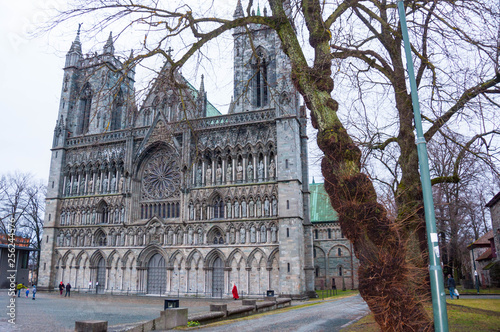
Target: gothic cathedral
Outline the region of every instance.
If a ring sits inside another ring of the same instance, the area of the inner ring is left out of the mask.
[[[234,29],[234,85],[233,98],[226,114],[222,114],[208,101],[202,78],[200,87],[196,89],[175,70],[173,80],[167,63],[154,81],[142,105],[135,108],[134,70],[125,68],[115,55],[111,34],[101,54],[83,56],[79,33],[66,56],[59,112],[53,141],[39,279],[40,289],[53,289],[61,282],[70,282],[75,289],[89,287],[100,293],[128,293],[219,297],[230,296],[233,281],[242,295],[263,295],[268,290],[302,299],[314,291],[313,227],[309,219],[309,201],[306,120],[299,96],[291,81],[291,68],[274,31],[262,26],[252,26],[249,32],[240,28]],[[244,16],[239,0],[234,17]]]

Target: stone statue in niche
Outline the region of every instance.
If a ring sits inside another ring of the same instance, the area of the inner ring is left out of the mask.
[[[276,234],[277,229],[275,225],[273,224],[271,228],[271,240],[272,242],[276,242],[277,241]]]
[[[79,188],[80,194],[84,194],[85,192],[85,180],[83,176],[82,175],[80,182],[80,186]]]
[[[277,200],[274,196],[272,199],[272,215],[275,216],[277,215]]]
[[[260,200],[261,199],[258,199],[256,205],[256,217],[261,217],[262,213],[262,204]]]
[[[263,243],[267,242],[267,231],[265,226],[263,225],[262,224],[260,231],[261,232],[260,237],[260,242]]]
[[[196,177],[195,184],[199,186],[203,185],[202,184],[202,170],[200,165],[198,165],[196,172]]]
[[[202,230],[200,227],[198,230],[198,242],[199,244],[203,244],[204,240],[203,242],[203,237]]]
[[[266,198],[264,204],[264,209],[266,218],[267,217],[269,217],[270,203],[268,198]]]
[[[118,192],[121,192],[119,193],[123,192],[124,180],[123,176],[122,178],[121,176],[118,183]]]
[[[100,183],[100,177],[98,176],[96,180],[96,192],[99,193],[101,192]]]
[[[93,185],[94,183],[92,178],[91,178],[88,184],[88,191],[86,192],[90,193],[93,193]]]
[[[188,233],[188,237],[187,242],[188,240],[188,245],[192,245],[193,243],[193,229],[191,228],[189,228]]]
[[[249,215],[250,217],[254,217],[254,203],[253,199],[250,199],[249,206]]]
[[[247,216],[247,204],[245,200],[243,200],[241,204],[242,208],[242,218],[246,218]]]
[[[77,194],[78,190],[77,191],[78,187],[78,181],[73,181],[73,185],[72,192],[73,195]]]
[[[276,166],[274,162],[274,158],[273,160],[272,158],[269,166],[269,177],[270,179],[274,179],[275,178],[275,174]]]
[[[241,228],[240,229],[240,243],[243,244],[245,243],[246,233],[245,229],[243,227]]]
[[[232,181],[232,166],[230,162],[227,167],[226,174],[226,183],[231,183]]]
[[[254,226],[252,226],[250,232],[250,241],[251,243],[255,243],[256,241],[256,230]]]
[[[193,220],[194,218],[194,208],[192,203],[190,203],[189,208],[189,216],[190,220]]]
[[[249,182],[253,181],[254,177],[253,176],[253,166],[251,161],[249,161],[247,168],[247,178]]]
[[[231,228],[230,233],[230,243],[235,243],[235,229],[233,228]]]
[[[104,177],[102,184],[102,191],[103,193],[107,193],[108,182],[108,178],[106,177]]]
[[[110,192],[115,192],[116,188],[116,178],[114,175],[111,179],[110,188]]]
[[[212,183],[212,170],[210,165],[209,164],[206,171],[206,175],[205,177],[206,183],[207,185],[211,185]]]
[[[258,180],[261,181],[264,179],[264,166],[262,160],[261,160],[258,165]]]
[[[239,218],[239,203],[237,200],[234,204],[234,216],[235,218]]]
[[[226,214],[227,218],[231,218],[232,214],[231,211],[232,213],[231,208],[232,210],[231,202],[229,201],[227,201],[226,206],[226,210],[227,210]]]
[[[71,188],[70,183],[71,182],[67,181],[65,191],[65,195],[68,196],[70,195],[70,190]]]
[[[222,183],[222,169],[219,163],[216,170],[216,180],[218,184]]]
[[[237,175],[237,181],[241,182],[243,178],[243,168],[241,164],[241,162],[238,162],[237,168],[237,172],[236,177]]]

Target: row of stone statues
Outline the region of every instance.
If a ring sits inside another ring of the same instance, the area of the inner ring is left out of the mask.
[[[80,181],[78,181],[78,176],[76,175],[65,177],[65,184],[64,195],[67,196],[88,195],[93,194],[120,193],[124,192],[125,186],[125,177],[120,176],[117,184],[116,178],[113,174],[108,180],[108,176],[95,176],[95,184],[94,182],[94,178],[91,174],[87,181],[87,177],[80,175]]]
[[[223,181],[223,173],[221,164],[217,164],[217,167],[215,171],[215,177],[213,177],[211,165],[208,165],[203,180],[203,173],[201,165],[198,165],[195,178],[195,183],[197,186],[201,186],[205,183],[207,185],[212,185],[214,181],[215,184],[230,183],[236,182],[239,183],[246,181],[247,182],[265,181],[264,163],[261,159],[257,165],[257,171],[255,175],[254,167],[251,160],[248,163],[246,171],[246,180],[244,177],[243,167],[240,160],[235,168],[236,168],[236,175],[233,179],[233,168],[231,163],[228,163],[225,175],[225,181]],[[274,180],[276,175],[276,166],[272,158],[268,168],[267,179]]]
[[[222,241],[219,240],[215,243],[213,237],[209,234],[216,234],[213,232],[204,233],[200,227],[196,230],[191,227],[186,231],[169,229],[165,231],[158,230],[142,232],[133,231],[131,229],[127,232],[124,230],[107,234],[100,232],[93,235],[88,232],[73,235],[68,231],[65,232],[61,231],[57,238],[57,245],[61,247],[77,247],[100,246],[140,246],[150,244],[154,242],[165,245],[194,245],[213,244],[233,244],[256,243],[275,243],[278,239],[277,227],[273,224],[269,227],[262,225],[259,227],[251,226],[248,228],[243,227],[236,229],[233,227],[222,235],[217,231],[217,235],[221,237]]]

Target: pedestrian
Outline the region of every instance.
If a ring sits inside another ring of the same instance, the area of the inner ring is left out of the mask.
[[[59,285],[59,287],[60,295],[62,296],[63,291],[65,287],[63,281],[61,281]]]
[[[453,278],[450,273],[448,276],[448,287],[450,294],[451,299],[454,299],[455,291],[456,284],[454,278]]]
[[[27,299],[29,296],[29,291],[30,291],[28,287],[27,287],[25,292],[26,296]]]
[[[232,288],[233,299],[235,300],[239,299],[238,291],[235,283],[233,281],[232,283],[233,287]]]
[[[88,286],[88,293],[90,293],[92,287],[92,283],[93,282],[89,281]]]
[[[97,280],[95,286],[96,284],[96,295],[98,292],[98,288],[99,284]]]
[[[19,297],[20,297],[21,291],[21,290],[25,288],[25,286],[21,283],[19,284],[18,284],[16,288],[17,288],[18,296]]]
[[[36,285],[33,285],[32,291],[33,295],[32,299],[35,300],[36,290]]]
[[[66,298],[66,294],[69,298],[70,296],[70,294],[71,286],[69,282],[66,284],[66,289],[65,287],[66,291],[65,296]]]

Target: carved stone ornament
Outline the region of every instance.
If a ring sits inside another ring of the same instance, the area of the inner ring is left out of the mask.
[[[165,199],[176,194],[180,185],[180,176],[181,176],[179,168],[175,160],[175,156],[169,156],[164,152],[156,155],[148,161],[144,168],[142,183],[142,193],[143,199],[153,199],[151,200]]]

